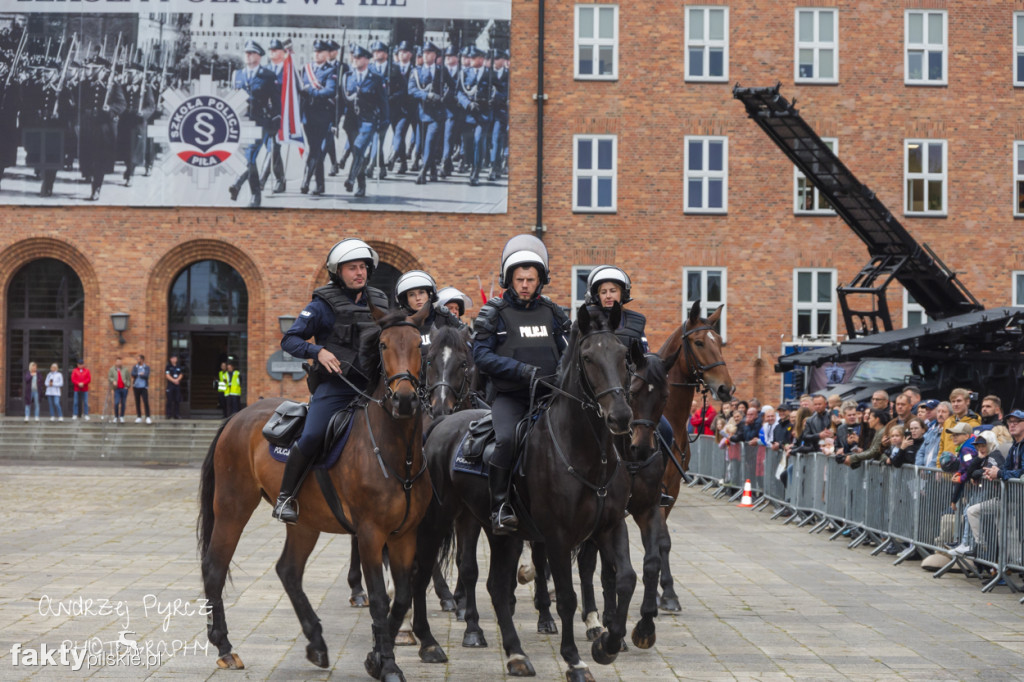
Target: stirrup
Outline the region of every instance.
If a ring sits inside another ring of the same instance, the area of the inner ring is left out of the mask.
[[[503,502],[496,511],[491,514],[491,519],[492,533],[498,535],[506,535],[515,533],[518,529],[518,519],[507,502]]]
[[[272,513],[272,517],[287,524],[293,524],[297,523],[299,513],[297,500],[294,496],[290,496],[279,495]]]

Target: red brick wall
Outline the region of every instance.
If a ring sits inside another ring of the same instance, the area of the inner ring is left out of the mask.
[[[1024,9],[1023,2],[807,2],[840,8],[839,86],[793,86],[794,3],[744,2],[730,5],[729,83],[687,83],[684,79],[684,4],[620,3],[620,79],[612,83],[573,80],[573,3],[548,2],[545,53],[544,220],[555,279],[547,291],[557,302],[569,303],[571,266],[612,261],[626,269],[634,279],[634,307],[647,315],[654,348],[681,322],[683,266],[727,266],[729,343],[724,353],[740,395],[776,400],[780,386],[769,365],[792,334],[792,268],[836,267],[840,282],[848,282],[867,260],[866,250],[839,218],[794,216],[792,167],[731,97],[732,84],[770,85],[778,81],[821,135],[839,137],[839,155],[919,241],[928,242],[987,307],[1010,303],[1010,271],[1024,268],[1024,256],[1014,246],[1019,230],[1012,214],[1012,141],[1024,138],[1023,93],[1012,87],[1012,11]],[[356,235],[376,243],[395,266],[427,268],[440,283],[476,293],[478,275],[488,289],[505,239],[534,228],[535,217],[537,1],[513,0],[513,88],[510,119],[511,176],[507,215],[455,215],[294,210],[70,208],[0,207],[0,385],[6,385],[6,292],[15,270],[36,257],[55,256],[74,266],[85,286],[85,350],[94,372],[108,368],[116,354],[145,353],[158,368],[167,352],[166,305],[169,282],[188,263],[209,258],[224,260],[240,270],[249,288],[248,395],[300,395],[303,385],[288,378],[281,386],[264,373],[265,358],[279,347],[278,314],[298,314],[320,276],[325,251],[341,237]],[[618,211],[613,215],[572,213],[572,135],[579,133],[618,134]],[[729,136],[728,216],[683,215],[683,135],[716,134]],[[912,136],[947,139],[949,167],[948,218],[903,218],[903,139]],[[925,6],[949,10],[949,86],[903,86],[903,9]],[[120,310],[132,314],[124,348],[110,328],[109,313]],[[888,300],[898,326],[901,319],[902,293],[896,287]],[[162,380],[156,380],[154,413],[162,413]],[[769,368],[754,371],[759,346]]]

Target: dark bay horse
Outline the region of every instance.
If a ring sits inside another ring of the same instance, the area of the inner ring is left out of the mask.
[[[657,598],[661,561],[661,537],[667,533],[666,520],[659,507],[664,473],[668,462],[670,443],[664,443],[657,430],[669,393],[667,369],[675,364],[680,348],[666,359],[652,352],[644,356],[644,362],[636,367],[630,387],[630,401],[632,405],[631,440],[623,450],[627,469],[631,476],[631,493],[627,508],[640,531],[644,552],[643,574],[644,594],[640,610],[641,618],[632,631],[632,641],[638,648],[649,649],[656,641],[654,619],[658,614]],[[597,555],[597,547],[590,540],[581,547],[578,558],[584,619],[588,640],[596,639],[603,631],[602,623],[614,618],[615,606],[614,573],[612,566],[603,565],[601,577],[605,600],[604,619],[598,620],[593,581]]]
[[[430,501],[431,487],[422,454],[421,404],[418,393],[421,362],[419,325],[423,320],[399,312],[385,313],[370,307],[379,325],[363,334],[361,357],[367,360],[369,376],[378,377],[370,396],[365,393],[353,415],[354,424],[341,458],[328,472],[340,506],[340,519],[314,481],[307,479],[297,495],[300,510],[299,523],[287,526],[285,545],[276,568],[308,640],[307,659],[325,669],[329,662],[320,622],[301,587],[304,568],[321,532],[357,534],[363,569],[368,578],[374,644],[364,664],[371,677],[394,682],[405,679],[394,658],[393,638],[411,602],[411,575],[416,545],[416,530]],[[261,400],[231,417],[217,433],[202,467],[197,528],[205,593],[213,610],[208,623],[208,639],[218,648],[220,668],[243,668],[228,639],[222,592],[233,553],[244,528],[262,498],[271,503],[278,495],[284,465],[273,459],[260,431],[281,400]],[[387,547],[396,596],[390,610],[381,560]]]
[[[672,455],[685,471],[689,460],[689,444],[687,428],[694,394],[698,388],[705,399],[710,396],[721,401],[729,401],[735,388],[722,354],[722,338],[715,329],[724,307],[719,307],[706,319],[700,318],[700,301],[695,301],[683,324],[673,332],[657,352],[662,358],[677,357],[668,374],[670,388],[664,414],[672,427],[675,437]],[[671,538],[666,531],[661,538],[661,581],[662,595],[657,606],[664,611],[678,613],[681,609],[674,587],[668,559],[671,548]],[[665,470],[663,485],[666,493],[674,498],[678,497],[682,476],[676,466],[670,464]],[[670,507],[663,510],[665,517],[672,511]]]
[[[593,536],[604,561],[615,567],[617,610],[605,634],[591,646],[595,661],[610,665],[622,646],[629,603],[637,577],[631,565],[624,516],[630,478],[612,444],[613,436],[627,433],[632,415],[627,400],[627,349],[612,332],[620,322],[621,311],[616,303],[609,317],[581,306],[561,362],[561,372],[547,409],[537,418],[527,438],[526,456],[514,479],[521,536],[535,540],[534,553],[547,553],[557,593],[557,610],[562,622],[561,654],[568,665],[567,680],[574,682],[593,679],[587,665],[581,661],[572,633],[577,600],[572,583],[571,552],[585,540]],[[486,479],[472,474],[453,472],[451,467],[469,423],[487,413],[482,410],[469,410],[446,417],[432,427],[424,450],[437,496],[420,527],[414,595],[414,632],[421,640],[420,658],[428,662],[443,662],[448,659],[431,632],[427,621],[425,595],[430,571],[442,546],[450,548],[453,522],[461,515],[471,516],[487,535],[492,551],[487,585],[500,627],[508,674],[521,677],[535,674],[511,620],[517,558],[522,547],[522,537],[492,535],[490,531],[490,505]],[[474,635],[480,634],[474,599],[476,575],[476,553],[465,547],[459,574],[467,585],[466,640],[474,645]]]

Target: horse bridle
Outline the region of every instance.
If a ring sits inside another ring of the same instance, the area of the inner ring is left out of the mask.
[[[582,354],[580,351],[577,355],[576,365],[581,379],[580,382],[590,401],[590,405],[597,411],[599,416],[601,416],[601,408],[598,401],[607,394],[620,393],[625,394],[627,389],[623,386],[613,386],[604,390],[599,392],[595,392],[583,367]],[[618,339],[611,330],[600,330],[598,331],[590,332],[580,337],[578,344],[582,346],[584,340],[591,336],[599,334],[610,334],[615,342],[619,343]]]
[[[390,376],[386,375],[383,352],[386,347],[382,340],[378,344],[380,373],[385,380],[385,388],[383,397],[383,401],[391,401],[395,395],[395,391],[391,388],[394,382],[408,381],[416,392],[418,396],[422,397],[421,387],[419,377],[408,371],[400,372]],[[419,329],[416,324],[407,320],[403,320],[381,328],[381,333],[394,327],[407,326],[414,328],[419,334]]]
[[[471,375],[468,362],[463,361],[460,366],[464,370],[463,378],[458,390],[450,383],[443,380],[426,386],[422,392],[423,402],[428,407],[434,391],[438,389],[447,387],[455,396],[454,406],[457,407],[465,402],[469,395],[468,390],[470,383]],[[429,367],[430,361],[427,362]]]
[[[705,371],[726,364],[724,360],[705,365],[699,361],[689,339],[691,335],[701,331],[715,331],[713,326],[705,324],[691,329],[687,329],[688,319],[682,325],[681,341],[687,366],[695,381],[691,382],[672,382],[671,386],[700,389],[702,399],[702,415],[706,414],[707,398],[710,389],[704,378]],[[693,438],[687,437],[690,443],[696,442],[701,430],[696,430]]]

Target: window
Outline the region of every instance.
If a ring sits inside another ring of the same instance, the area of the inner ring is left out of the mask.
[[[903,296],[903,324],[904,328],[918,326],[930,321],[923,307],[904,289]]]
[[[795,67],[796,66],[795,80],[799,83],[838,83],[838,11],[834,9],[796,9]]]
[[[1013,271],[1013,283],[1012,306],[1019,306],[1024,305],[1024,271]]]
[[[685,144],[684,213],[727,213],[727,184],[728,158],[727,137],[695,137],[685,136]]]
[[[686,50],[686,81],[728,81],[728,8],[720,7],[691,7],[687,9],[685,46]]]
[[[1014,146],[1014,215],[1020,217],[1024,217],[1024,141],[1015,141]]]
[[[905,85],[945,85],[947,81],[947,15],[945,11],[908,10],[905,14]]]
[[[796,269],[794,273],[793,319],[794,339],[823,338],[835,339],[836,331],[835,301],[836,275],[835,269]]]
[[[577,265],[572,267],[572,292],[571,319],[575,321],[578,308],[585,302],[587,291],[587,281],[590,274],[597,265]]]
[[[811,215],[815,214],[834,215],[835,211],[831,205],[797,167],[794,166],[795,190],[795,196],[794,213],[801,215]],[[822,138],[822,140],[833,153],[837,153],[837,138]],[[795,144],[799,140],[794,140]]]
[[[617,137],[613,135],[597,136],[576,135],[574,139],[574,166],[573,207],[574,211],[595,212],[614,212],[616,208],[616,199],[617,183],[616,179]]]
[[[693,304],[697,300],[701,300],[701,316],[706,318],[720,306],[726,304],[727,278],[727,268],[683,268],[683,300],[682,319],[686,319]],[[726,309],[723,309],[717,328],[724,344],[727,340]]]
[[[905,144],[905,215],[946,215],[946,140],[907,140]]]
[[[1014,42],[1014,86],[1024,86],[1024,12],[1018,12],[1014,14],[1013,38]]]
[[[609,80],[617,79],[618,71],[618,52],[617,48],[618,26],[618,7],[614,5],[576,5],[575,78],[580,79]]]

